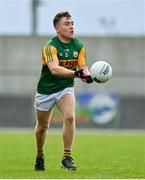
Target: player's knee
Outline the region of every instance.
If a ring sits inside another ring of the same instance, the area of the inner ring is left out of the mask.
[[[37,126],[37,132],[41,134],[42,132],[42,134],[46,132],[48,128],[47,126]]]
[[[66,119],[65,117],[66,123],[73,123],[74,121],[74,115],[70,114],[66,115]]]

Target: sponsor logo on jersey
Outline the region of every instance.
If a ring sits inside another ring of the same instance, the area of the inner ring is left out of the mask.
[[[75,69],[77,65],[77,61],[74,59],[69,59],[67,60],[61,60],[59,61],[59,65],[69,69]]]

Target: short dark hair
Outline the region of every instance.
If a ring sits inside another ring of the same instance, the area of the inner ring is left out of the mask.
[[[53,24],[55,28],[57,24],[63,17],[71,18],[71,16],[68,11],[62,11],[64,12],[60,12],[56,14],[53,20]]]

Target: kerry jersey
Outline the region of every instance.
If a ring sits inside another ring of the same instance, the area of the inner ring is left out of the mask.
[[[67,87],[73,87],[74,85],[74,77],[70,78],[63,78],[52,75],[47,65],[50,61],[54,61],[57,60],[59,61],[59,65],[72,70],[76,70],[77,66],[85,65],[85,49],[82,43],[78,40],[74,38],[67,44],[61,42],[58,38],[59,37],[54,37],[48,42],[46,44],[43,48],[42,53],[42,66],[41,75],[38,84],[37,88],[37,92],[41,94],[50,94],[58,92],[66,88]]]

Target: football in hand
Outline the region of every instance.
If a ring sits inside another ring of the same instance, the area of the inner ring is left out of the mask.
[[[108,62],[104,61],[98,61],[96,62],[92,65],[90,70],[91,76],[93,80],[99,83],[104,83],[108,81],[112,76],[112,68],[110,64]]]

